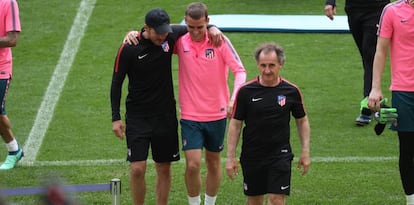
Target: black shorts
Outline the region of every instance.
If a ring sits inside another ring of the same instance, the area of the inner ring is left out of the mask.
[[[268,193],[290,195],[291,168],[291,164],[293,159],[293,155],[291,151],[290,145],[286,145],[279,148],[282,150],[280,155],[272,159],[258,160],[242,160],[241,164],[243,172],[243,184],[244,194],[247,196],[254,196],[268,194]]]
[[[178,121],[175,112],[158,116],[148,117],[134,117],[129,114],[126,117],[126,135],[128,151],[127,160],[131,162],[147,160],[148,156],[149,148],[151,145],[152,157],[155,162],[167,162],[178,161],[180,158],[179,152],[178,129]]]

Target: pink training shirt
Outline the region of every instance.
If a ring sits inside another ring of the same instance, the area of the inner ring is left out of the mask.
[[[14,31],[21,31],[19,15],[19,10],[17,2],[14,0],[0,0],[0,37],[4,37],[7,36],[7,32]],[[10,47],[0,47],[0,79],[9,79],[12,75],[12,53]]]
[[[414,8],[410,6],[406,0],[400,0],[387,5],[384,9],[380,21],[380,25],[378,31],[378,36],[384,38],[390,39],[390,59],[392,73],[390,90],[397,91],[401,91],[414,92]]]
[[[197,121],[202,122],[213,121],[225,118],[230,97],[228,83],[229,66],[234,76],[234,80],[233,93],[231,99],[233,100],[239,88],[246,81],[246,72],[242,63],[237,53],[229,40],[225,37],[220,47],[213,47],[209,42],[207,33],[204,41],[200,42],[196,42],[192,41],[190,34],[188,33],[178,39],[175,48],[175,52],[178,56],[179,66],[179,102],[181,119]]]

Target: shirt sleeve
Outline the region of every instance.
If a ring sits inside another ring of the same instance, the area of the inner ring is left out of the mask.
[[[226,36],[224,39],[225,58],[226,62],[226,64],[230,67],[232,74],[233,72],[234,78],[233,91],[231,96],[231,100],[234,100],[237,92],[243,83],[245,83],[246,79],[246,71],[237,52],[230,41]]]
[[[379,37],[387,38],[391,38],[393,31],[393,27],[392,20],[394,15],[394,11],[390,6],[389,8],[388,6],[383,9],[382,14],[380,18],[379,25],[378,29],[377,34]]]
[[[239,120],[245,120],[246,114],[246,93],[243,89],[244,88],[240,88],[236,93],[236,95],[234,103],[232,115],[233,115],[232,118]]]
[[[187,33],[187,26],[184,25],[175,24],[171,25],[171,27],[173,32],[169,35],[171,35],[175,41],[180,37]]]
[[[6,32],[15,31],[20,32],[21,30],[19,14],[19,8],[17,2],[14,0],[10,0],[12,1],[6,1],[10,3],[6,3],[6,7],[3,11],[5,10],[6,14],[6,18],[5,25]]]
[[[128,65],[128,61],[126,49],[125,49],[127,45],[123,44],[122,44],[118,51],[118,53],[115,60],[111,86],[110,92],[110,96],[112,112],[112,121],[120,120],[121,119],[120,112],[120,102],[122,94],[122,86],[127,73]]]
[[[180,45],[177,42],[179,41],[179,37],[180,37],[186,34],[187,32],[187,26],[183,25],[174,24],[172,25],[171,26],[173,31],[174,32],[170,34],[172,38],[175,42],[175,45],[173,51],[174,54],[177,54],[177,45]]]
[[[325,5],[332,5],[334,8],[336,5],[336,0],[326,0]]]
[[[297,119],[306,116],[306,112],[305,109],[301,92],[299,89],[300,88],[295,87],[296,89],[296,94],[295,98],[296,98],[293,103],[292,111],[292,115]]]

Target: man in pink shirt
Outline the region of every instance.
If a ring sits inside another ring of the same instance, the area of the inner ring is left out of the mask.
[[[205,194],[205,205],[211,205],[215,203],[222,175],[220,154],[224,147],[223,143],[227,120],[231,113],[236,92],[245,81],[246,77],[246,72],[237,53],[228,39],[224,37],[222,44],[216,48],[209,40],[207,33],[207,27],[209,20],[207,8],[204,4],[197,2],[188,5],[185,15],[188,33],[178,39],[174,52],[178,55],[179,71],[178,78],[181,133],[183,149],[185,153],[186,163],[185,180],[189,203],[191,205],[199,205],[201,201],[200,193],[201,189],[201,175],[200,171],[201,167],[202,149],[205,148],[205,159],[207,170]],[[230,94],[227,80],[228,76],[229,66],[234,76],[234,83],[232,97]]]
[[[399,165],[401,180],[406,197],[407,205],[414,205],[414,114],[414,25],[414,0],[398,0],[386,6],[383,11],[378,30],[378,38],[376,52],[374,62],[372,89],[370,93],[368,105],[372,110],[377,111],[380,106],[380,101],[384,98],[381,87],[381,81],[387,57],[388,51],[390,52],[391,76],[392,106],[396,108],[398,113],[397,121],[391,124],[391,129],[397,131],[399,139]]]
[[[0,0],[0,22],[0,100],[1,104],[0,111],[0,133],[4,142],[5,142],[8,150],[8,154],[4,163],[0,166],[0,170],[8,170],[13,168],[18,161],[22,158],[24,154],[13,135],[10,122],[6,114],[5,104],[6,96],[12,76],[12,56],[11,47],[16,46],[19,33],[21,30],[20,25],[18,3],[14,0]]]

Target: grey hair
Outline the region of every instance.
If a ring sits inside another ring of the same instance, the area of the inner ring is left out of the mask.
[[[255,51],[254,54],[254,58],[255,56],[256,64],[259,60],[259,57],[261,53],[265,53],[266,54],[271,52],[275,52],[277,54],[278,62],[282,65],[284,64],[285,60],[285,56],[283,48],[279,45],[275,43],[271,42],[267,43],[264,43],[258,46]]]

